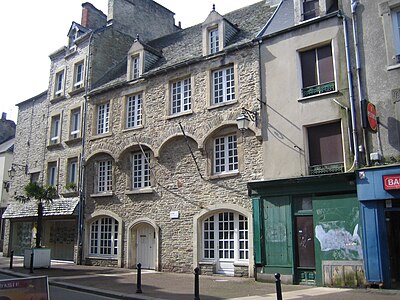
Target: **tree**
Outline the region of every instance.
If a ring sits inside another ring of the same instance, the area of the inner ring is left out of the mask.
[[[37,221],[36,242],[36,248],[41,248],[42,225],[43,213],[43,203],[50,203],[57,197],[57,193],[56,189],[52,186],[46,186],[44,187],[35,182],[31,182],[24,187],[25,196],[16,196],[15,199],[23,203],[30,202],[33,198],[37,203]]]

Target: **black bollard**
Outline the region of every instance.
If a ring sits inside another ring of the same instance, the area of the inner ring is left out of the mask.
[[[200,270],[197,266],[194,270],[195,274],[194,291],[194,300],[200,300],[199,289],[199,280]]]
[[[283,299],[282,296],[281,284],[280,275],[281,277],[280,273],[275,273],[276,283],[276,288],[277,300],[281,300]]]
[[[13,249],[10,253],[10,262],[9,269],[13,269],[13,260],[14,252]]]
[[[141,264],[139,264],[141,263],[137,264],[137,286],[136,293],[140,293],[140,294],[142,293],[141,284]]]
[[[33,248],[31,253],[30,268],[30,273],[33,273],[34,265],[34,253]]]

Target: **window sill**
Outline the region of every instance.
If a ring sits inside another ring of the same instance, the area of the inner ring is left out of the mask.
[[[103,192],[105,193],[100,193],[90,194],[90,197],[93,198],[100,198],[107,197],[111,197],[115,194],[112,192]]]
[[[112,133],[107,133],[103,134],[95,135],[91,137],[90,136],[90,141],[91,141],[103,138],[110,137],[112,136]]]
[[[86,89],[85,88],[83,85],[83,87],[77,88],[75,90],[75,88],[71,91],[69,93],[70,96],[73,96],[82,92]]]
[[[73,145],[81,142],[82,140],[82,138],[80,137],[72,139],[69,140],[67,140],[64,142],[68,145]]]
[[[246,260],[242,261],[236,261],[232,264],[234,264],[234,266],[241,267],[245,267],[249,266],[249,265],[248,261],[244,261]]]
[[[190,110],[188,111],[187,111],[179,113],[168,115],[166,118],[166,120],[177,118],[184,116],[186,116],[194,113],[192,112],[194,111]]]
[[[66,97],[65,94],[62,94],[58,96],[54,96],[50,101],[50,103],[52,103],[53,104],[63,100],[67,98]]]
[[[49,150],[54,149],[61,148],[62,146],[61,142],[57,142],[59,143],[52,144],[48,144],[46,148]]]
[[[238,103],[238,101],[236,100],[231,100],[233,101],[229,101],[216,104],[211,105],[206,108],[209,110],[211,110],[216,109],[222,107],[228,106]]]
[[[147,188],[142,188],[133,190],[129,190],[125,191],[125,195],[131,195],[146,194],[150,194],[154,193],[154,189],[151,187],[145,187]]]
[[[212,175],[208,177],[211,180],[222,179],[226,178],[235,177],[240,175],[240,172],[238,171],[233,171],[235,172],[224,173]]]
[[[320,98],[334,94],[337,94],[338,92],[338,90],[336,90],[334,91],[328,92],[314,95],[306,97],[302,97],[296,100],[299,102]]]
[[[128,132],[138,130],[144,128],[143,124],[142,126],[141,124],[140,126],[128,128],[124,128],[122,131],[123,132]]]
[[[394,69],[399,69],[400,67],[400,63],[392,65],[391,65],[387,67],[387,71],[396,70]]]
[[[78,191],[65,191],[60,194],[65,198],[78,196]]]
[[[105,260],[115,260],[119,259],[115,256],[104,256],[91,254],[87,256],[88,259]]]

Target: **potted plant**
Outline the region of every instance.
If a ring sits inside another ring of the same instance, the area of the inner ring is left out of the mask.
[[[77,189],[77,187],[76,183],[72,182],[68,182],[70,183],[66,184],[65,188],[70,191],[74,191],[74,193]]]
[[[30,263],[30,254],[34,251],[34,267],[41,267],[42,265],[50,267],[50,249],[45,249],[45,251],[36,251],[39,253],[35,256],[35,249],[42,249],[41,241],[42,237],[43,221],[43,204],[46,203],[46,204],[50,203],[57,197],[57,193],[56,189],[52,186],[42,186],[35,182],[31,182],[24,187],[25,195],[15,196],[16,200],[25,203],[33,200],[36,201],[37,207],[37,222],[36,239],[36,243],[35,248],[28,250],[29,252],[25,251],[25,256],[24,263],[25,267],[29,267]],[[36,261],[39,259],[45,262]],[[28,254],[28,258],[26,257]]]

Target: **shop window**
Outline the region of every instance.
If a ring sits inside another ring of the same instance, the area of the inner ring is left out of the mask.
[[[90,228],[90,255],[99,256],[103,256],[110,257],[118,255],[118,221],[110,217],[103,217],[91,223]]]

